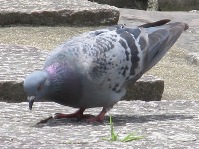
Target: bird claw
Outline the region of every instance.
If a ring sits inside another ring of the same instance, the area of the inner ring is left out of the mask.
[[[103,120],[103,118],[101,118],[97,116],[97,117],[93,115],[89,114],[78,115],[77,113],[77,115],[73,114],[69,114],[55,113],[54,118],[55,119],[71,118],[76,118],[80,120],[80,119],[84,119],[87,120],[85,121],[89,123],[102,122]]]
[[[66,114],[59,113],[55,113],[53,117],[55,119],[57,119],[66,118]]]
[[[104,118],[105,113],[106,115],[107,110],[108,109],[104,108],[103,109],[99,115],[97,116],[96,117],[90,114],[84,114],[82,113],[86,110],[81,108],[80,109],[73,113],[69,114],[55,113],[53,117],[52,116],[46,119],[42,120],[38,123],[37,124],[47,123],[48,121],[49,120],[53,118],[54,119],[58,119],[71,118],[75,118],[79,120],[82,119],[86,119],[86,122],[91,123],[98,122],[102,122]]]
[[[96,116],[98,117],[91,117],[86,120],[88,123],[93,123],[98,122],[102,123],[103,122],[103,118]]]
[[[50,119],[57,119],[70,118],[85,119],[86,119],[86,122],[89,123],[94,123],[96,122],[100,123],[98,122],[102,123],[103,122],[103,118],[98,116],[96,117],[93,115],[89,114],[85,114],[81,115],[81,118],[80,115],[69,114],[55,113],[54,116],[51,116],[38,122],[36,125],[47,123]]]
[[[42,120],[35,125],[47,123],[50,119],[53,119],[53,117],[51,116],[47,118]]]
[[[90,114],[79,114],[77,113],[69,114],[55,113],[54,117],[52,118],[57,119],[70,118],[85,119],[89,119],[94,118],[94,116]]]

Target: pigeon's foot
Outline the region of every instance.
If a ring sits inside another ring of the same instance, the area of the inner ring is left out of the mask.
[[[51,116],[47,118],[42,120],[35,125],[47,123],[50,119],[53,119],[53,117]]]
[[[109,109],[110,108],[104,108],[103,106],[103,108],[99,115],[95,117],[88,118],[87,121],[87,122],[91,123],[96,122],[103,122],[105,114],[106,114]]]
[[[100,117],[98,116],[96,117],[91,117],[86,120],[88,123],[101,122],[99,123],[103,122],[104,117]]]
[[[56,113],[54,117],[55,119],[70,118],[85,119],[87,119],[85,120],[89,123],[99,122],[103,122],[104,118],[105,115],[110,108],[109,107],[107,108],[108,107],[103,107],[103,108],[99,115],[95,117],[95,116],[88,114],[84,114],[82,113],[86,110],[81,108],[79,110],[74,113],[70,114],[68,114]]]
[[[54,117],[56,119],[68,118],[72,118],[83,119],[84,118],[89,119],[95,117],[92,115],[88,114],[84,114],[82,113],[86,110],[85,109],[81,109],[81,107],[79,110],[71,114],[68,114],[56,113]]]
[[[90,119],[94,117],[93,115],[88,114],[84,114],[82,113],[86,110],[85,109],[81,109],[81,108],[75,112],[71,114],[65,114],[59,113],[55,113],[54,117],[51,116],[45,119],[44,119],[37,123],[38,124],[42,124],[46,123],[51,119],[60,119],[67,118],[71,118],[84,119],[82,118]]]
[[[103,122],[104,118],[105,115],[110,108],[109,106],[109,108],[105,107],[103,107],[103,108],[99,115],[97,116],[96,117],[90,114],[84,114],[82,113],[86,110],[82,108],[81,108],[75,112],[71,114],[68,114],[56,113],[54,117],[52,117],[52,116],[46,119],[42,120],[38,123],[37,124],[47,123],[48,121],[49,120],[54,118],[55,119],[73,118],[82,119],[87,119],[85,120],[89,123],[99,122]]]
[[[70,114],[56,113],[54,117],[56,119],[70,118],[85,119],[83,118],[88,119],[95,117],[93,116],[95,115],[87,114],[79,115],[73,114],[75,113]]]

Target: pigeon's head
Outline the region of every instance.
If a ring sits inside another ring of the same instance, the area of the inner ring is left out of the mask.
[[[31,111],[32,107],[33,104],[35,100],[36,101],[46,96],[49,84],[48,79],[48,73],[44,71],[36,71],[27,76],[25,80],[24,81],[24,85],[23,83],[25,93],[26,93],[28,97],[27,98],[29,102],[29,108]]]

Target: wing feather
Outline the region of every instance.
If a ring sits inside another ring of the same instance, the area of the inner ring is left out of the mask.
[[[102,87],[109,89],[113,91],[118,92],[124,87],[125,83],[129,81],[134,82],[141,77],[144,73],[155,65],[165,54],[176,41],[184,30],[188,28],[188,25],[181,23],[173,23],[165,24],[169,20],[165,20],[157,22],[141,25],[142,26],[128,28],[123,25],[117,25],[107,29],[103,29],[89,32],[73,38],[69,40],[51,53],[46,62],[46,67],[55,62],[56,61],[61,61],[64,59],[71,62],[76,64],[81,70],[78,70],[85,72],[90,81]]]

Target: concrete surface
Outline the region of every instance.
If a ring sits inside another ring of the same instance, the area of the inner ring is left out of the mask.
[[[172,0],[158,0],[158,10],[165,11],[184,11],[199,10],[199,1],[197,0],[174,0],[176,1]]]
[[[35,103],[32,111],[28,111],[28,103],[10,103],[0,102],[0,111],[1,115],[0,120],[1,127],[0,128],[0,148],[7,148],[11,149],[16,148],[46,149],[49,148],[53,149],[61,148],[59,149],[68,148],[120,148],[163,149],[173,148],[178,149],[199,148],[199,113],[198,109],[199,105],[199,101],[184,101],[153,101],[149,102],[135,101],[121,101],[108,113],[103,123],[88,124],[84,120],[78,121],[75,119],[66,119],[58,120],[52,119],[47,122],[48,123],[36,125],[39,121],[50,116],[55,113],[59,112],[66,113],[71,113],[75,109],[64,107],[54,103]],[[114,128],[121,138],[131,133],[137,133],[137,135],[144,136],[143,139],[126,143],[118,142],[111,142],[102,140],[102,138],[108,138],[110,135],[110,127],[108,124],[110,114],[114,123]],[[85,113],[92,113],[95,115],[99,113],[101,109],[95,109],[90,109]]]
[[[97,3],[103,4],[107,4],[121,8],[142,9],[140,10],[152,10],[169,11],[186,11],[195,10],[199,10],[199,1],[197,0],[88,0],[90,1],[99,2]]]

